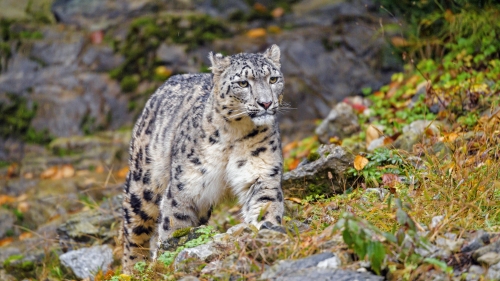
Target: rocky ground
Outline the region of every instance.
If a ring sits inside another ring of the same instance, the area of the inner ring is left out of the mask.
[[[283,1],[280,6],[271,1],[137,1],[65,0],[32,2],[22,0],[0,2],[1,41],[0,48],[0,215],[0,280],[64,280],[68,279],[125,280],[307,280],[500,280],[500,239],[496,206],[499,199],[498,168],[498,100],[473,100],[474,93],[493,98],[499,92],[470,89],[466,109],[476,115],[475,121],[446,122],[442,103],[424,100],[435,115],[420,114],[421,99],[431,92],[424,78],[391,74],[403,68],[386,39],[394,39],[396,20],[382,15],[371,1]],[[266,225],[261,229],[239,223],[239,206],[229,199],[216,209],[208,226],[177,231],[172,239],[163,243],[159,262],[151,264],[137,263],[135,277],[121,274],[119,233],[122,183],[126,174],[131,125],[149,94],[171,74],[207,71],[207,52],[214,50],[228,54],[261,51],[274,42],[280,46],[286,83],[286,101],[296,109],[281,115],[285,163],[283,187],[286,195],[286,210],[283,227]],[[373,93],[374,99],[355,97],[368,89],[382,89]],[[491,181],[474,181],[474,173]]]

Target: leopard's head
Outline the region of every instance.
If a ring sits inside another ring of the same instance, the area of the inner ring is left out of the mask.
[[[231,56],[224,57],[223,55],[210,53],[209,58],[212,64],[211,69],[214,75],[214,90],[216,106],[216,110],[230,122],[238,122],[244,120],[250,120],[256,125],[274,124],[283,96],[284,80],[282,72],[280,70],[280,51],[278,46],[273,45],[263,53],[251,54],[243,53]]]

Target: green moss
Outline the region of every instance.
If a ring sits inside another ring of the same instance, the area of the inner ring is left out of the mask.
[[[125,76],[122,80],[120,84],[122,91],[126,93],[132,92],[136,90],[138,86],[139,82],[139,78],[138,80],[137,77],[133,76]]]
[[[0,137],[12,137],[20,139],[27,142],[34,143],[47,144],[52,138],[47,130],[37,131],[31,126],[31,121],[35,116],[37,109],[37,103],[29,104],[28,103],[27,99],[19,95],[13,94],[7,94],[7,101],[3,102],[0,102]]]
[[[214,39],[227,37],[231,35],[228,29],[219,21],[208,16],[195,14],[179,16],[168,14],[166,15],[146,16],[135,19],[130,26],[129,32],[125,40],[114,45],[117,51],[125,56],[125,62],[119,67],[110,72],[110,76],[121,81],[122,89],[125,92],[134,91],[139,79],[143,79],[151,81],[155,78],[155,68],[162,63],[156,60],[156,51],[162,42],[173,44],[173,43],[186,45],[188,50],[205,44],[214,40]],[[139,76],[136,82],[129,77],[135,75]]]
[[[11,263],[13,263],[15,261],[23,259],[24,257],[24,256],[19,254],[17,255],[13,255],[9,257],[4,261],[3,266],[6,268],[10,267]]]
[[[172,233],[172,237],[177,238],[179,238],[185,236],[191,231],[192,227],[185,227],[187,228],[182,228],[177,230]]]

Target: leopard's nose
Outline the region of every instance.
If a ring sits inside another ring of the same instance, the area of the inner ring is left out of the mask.
[[[271,106],[272,102],[264,102],[260,103],[262,102],[257,102],[260,106],[267,110],[270,106]]]

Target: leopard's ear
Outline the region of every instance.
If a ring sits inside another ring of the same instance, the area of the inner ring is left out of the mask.
[[[263,54],[264,57],[268,58],[272,62],[279,68],[281,64],[280,63],[280,50],[278,46],[274,44],[271,47],[266,50]]]
[[[224,57],[222,54],[218,53],[214,55],[211,51],[208,57],[212,65],[209,69],[211,69],[213,74],[215,75],[219,75],[230,65],[230,61],[228,57]]]

